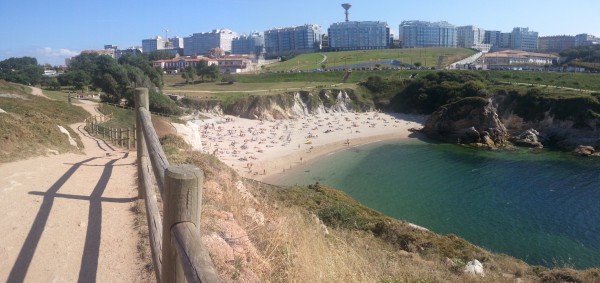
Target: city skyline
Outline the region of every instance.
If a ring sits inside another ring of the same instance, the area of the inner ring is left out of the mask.
[[[579,0],[569,6],[561,6],[559,1],[506,1],[483,4],[479,1],[461,0],[448,3],[431,0],[400,3],[396,1],[319,1],[309,0],[297,2],[266,0],[262,1],[227,0],[203,3],[188,1],[179,2],[178,7],[163,1],[79,1],[69,0],[49,2],[23,0],[19,1],[3,1],[0,5],[0,23],[3,27],[0,31],[0,60],[12,57],[32,56],[37,58],[40,64],[47,63],[54,65],[64,64],[64,59],[78,54],[81,50],[102,49],[105,44],[114,44],[124,48],[131,46],[141,46],[142,39],[165,35],[164,30],[169,29],[168,36],[186,37],[199,32],[206,32],[216,29],[227,28],[239,34],[259,32],[278,27],[300,26],[306,24],[319,24],[325,33],[330,24],[344,21],[345,17],[341,4],[347,2],[351,4],[349,21],[386,21],[395,37],[398,37],[398,25],[404,20],[445,21],[457,26],[472,25],[485,29],[509,32],[515,27],[526,27],[538,32],[540,36],[587,33],[600,36],[600,19],[594,16],[595,11],[600,10],[600,3],[592,0]]]

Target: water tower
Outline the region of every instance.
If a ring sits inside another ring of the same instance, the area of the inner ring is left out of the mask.
[[[347,22],[349,21],[348,18],[349,13],[348,11],[352,6],[352,5],[348,3],[345,3],[341,5],[345,10],[345,17],[346,17],[345,21]]]

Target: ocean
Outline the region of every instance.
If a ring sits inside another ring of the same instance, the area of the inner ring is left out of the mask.
[[[391,217],[408,221],[442,234],[454,234],[493,252],[508,254],[534,265],[581,268],[600,267],[600,159],[577,157],[568,153],[546,150],[522,149],[492,151],[415,139],[407,139],[399,141],[376,143],[341,151],[314,162],[295,167],[272,179],[272,183],[288,185],[300,184],[305,185],[318,182],[345,192],[360,202]]]

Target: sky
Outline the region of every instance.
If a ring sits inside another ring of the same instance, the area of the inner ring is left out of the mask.
[[[504,0],[500,1],[462,0],[349,0],[345,1],[319,0],[214,0],[210,1],[128,0],[56,0],[52,1],[34,0],[0,0],[0,60],[12,57],[32,56],[37,58],[40,64],[64,65],[64,59],[77,55],[81,50],[102,49],[105,44],[113,44],[123,48],[141,45],[142,39],[165,35],[164,30],[168,30],[168,36],[185,37],[195,33],[227,28],[239,33],[261,32],[270,28],[294,26],[311,23],[320,25],[324,33],[331,23],[344,21],[344,11],[340,4],[347,2],[351,4],[350,21],[386,21],[394,34],[398,35],[398,26],[403,20],[446,21],[457,26],[472,25],[489,30],[512,31],[513,27],[526,27],[538,32],[540,36],[587,33],[600,36],[600,1],[596,0]]]

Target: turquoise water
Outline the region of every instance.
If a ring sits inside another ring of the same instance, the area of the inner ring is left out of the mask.
[[[512,151],[487,151],[446,144],[432,143],[411,139],[392,143],[373,144],[336,153],[320,161],[290,170],[272,182],[280,184],[310,184],[316,181],[344,191],[365,205],[392,217],[407,220],[441,234],[453,233],[489,250],[511,255],[532,264],[551,266],[568,266],[577,268],[600,267],[600,158],[579,158],[566,153],[523,149]]]

